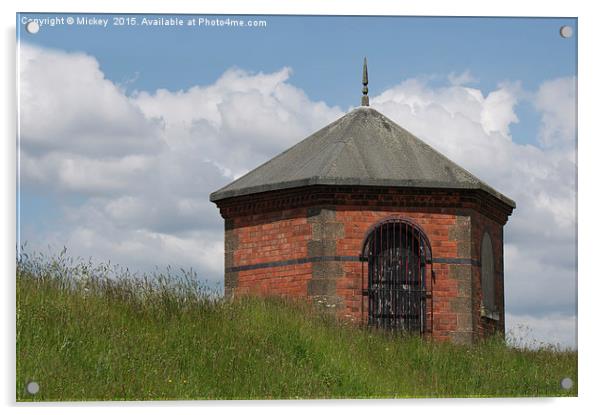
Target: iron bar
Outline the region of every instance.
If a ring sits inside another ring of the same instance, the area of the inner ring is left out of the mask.
[[[369,325],[391,329],[399,329],[423,333],[432,331],[433,302],[432,297],[432,279],[428,284],[426,274],[430,265],[432,278],[432,264],[430,246],[425,234],[420,228],[406,220],[400,219],[386,220],[374,228],[366,240],[363,256],[368,263],[367,289],[365,291],[368,297],[368,312],[367,321]],[[430,318],[426,320],[427,300],[430,304]],[[364,268],[362,263],[362,287],[364,287]],[[364,312],[364,303],[362,297],[362,316]]]

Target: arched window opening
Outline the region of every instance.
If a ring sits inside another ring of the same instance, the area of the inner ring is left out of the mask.
[[[426,279],[432,275],[432,261],[430,244],[424,232],[416,225],[404,219],[390,219],[380,223],[369,232],[364,242],[362,259],[367,262],[368,278],[367,289],[364,294],[368,296],[368,324],[372,326],[423,333],[429,330],[428,315],[432,316],[432,311],[427,313],[427,299],[430,295],[431,282]]]
[[[481,315],[488,318],[497,319],[498,317],[498,311],[495,299],[496,295],[495,290],[495,284],[494,261],[493,248],[491,238],[488,232],[483,233],[481,248],[481,296],[482,300],[481,305]]]

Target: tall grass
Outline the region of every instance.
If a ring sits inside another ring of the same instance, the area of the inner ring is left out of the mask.
[[[508,347],[502,339],[492,339],[473,346],[464,346],[432,342],[413,336],[375,331],[345,324],[315,310],[307,303],[279,298],[244,298],[234,301],[223,300],[216,290],[206,289],[190,271],[139,277],[114,267],[70,260],[63,254],[56,258],[22,257],[17,261],[17,401],[204,399],[261,399],[405,397],[532,396],[575,396],[577,392],[577,353],[551,348],[533,351]],[[36,381],[40,386],[40,392],[31,396],[25,391],[28,381]],[[568,392],[559,387],[563,377],[571,377],[576,384]]]

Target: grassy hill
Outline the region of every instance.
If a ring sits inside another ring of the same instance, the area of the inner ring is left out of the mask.
[[[62,256],[52,260],[24,258],[17,263],[17,401],[208,399],[267,399],[385,397],[545,396],[577,396],[577,353],[549,349],[534,351],[513,349],[497,338],[474,346],[459,346],[346,325],[314,310],[307,304],[274,298],[267,299],[247,298],[232,302],[223,300],[198,284],[192,274],[184,272],[178,277],[135,278],[127,273],[107,278],[115,269],[83,263],[76,264]],[[24,391],[29,380],[40,384],[40,392],[31,396]],[[558,385],[563,377],[571,377],[576,384],[566,392]]]

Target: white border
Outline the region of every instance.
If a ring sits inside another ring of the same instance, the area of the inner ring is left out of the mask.
[[[386,411],[412,410],[467,414],[487,412],[505,414],[526,406],[535,411],[544,410],[549,413],[587,410],[589,406],[599,400],[600,368],[600,320],[598,308],[593,305],[599,303],[601,271],[596,261],[600,255],[597,245],[602,235],[600,224],[602,218],[595,214],[599,209],[600,144],[599,123],[601,108],[596,92],[602,91],[598,78],[602,72],[599,49],[601,34],[600,16],[594,8],[595,1],[563,1],[529,2],[522,0],[507,0],[494,2],[464,0],[416,1],[396,2],[377,0],[286,1],[224,1],[148,0],[142,2],[131,0],[112,2],[101,0],[78,1],[6,0],[0,2],[3,40],[2,77],[4,96],[2,103],[1,123],[4,128],[2,154],[2,262],[4,266],[2,298],[2,372],[0,387],[3,405],[11,412],[32,412],[40,407],[15,405],[14,287],[16,143],[15,51],[15,12],[55,12],[173,13],[258,14],[439,15],[470,16],[558,16],[579,18],[579,193],[579,318],[579,399],[505,399],[366,401],[315,401],[207,402],[111,403],[75,405],[45,404],[42,410],[47,413],[79,413],[83,410],[92,413],[104,413],[108,410],[119,413],[133,412],[162,413],[175,405],[179,413],[197,413],[201,411],[244,410],[253,413],[281,413],[283,409],[290,413],[304,413],[317,410],[332,412],[364,413],[374,406]]]

